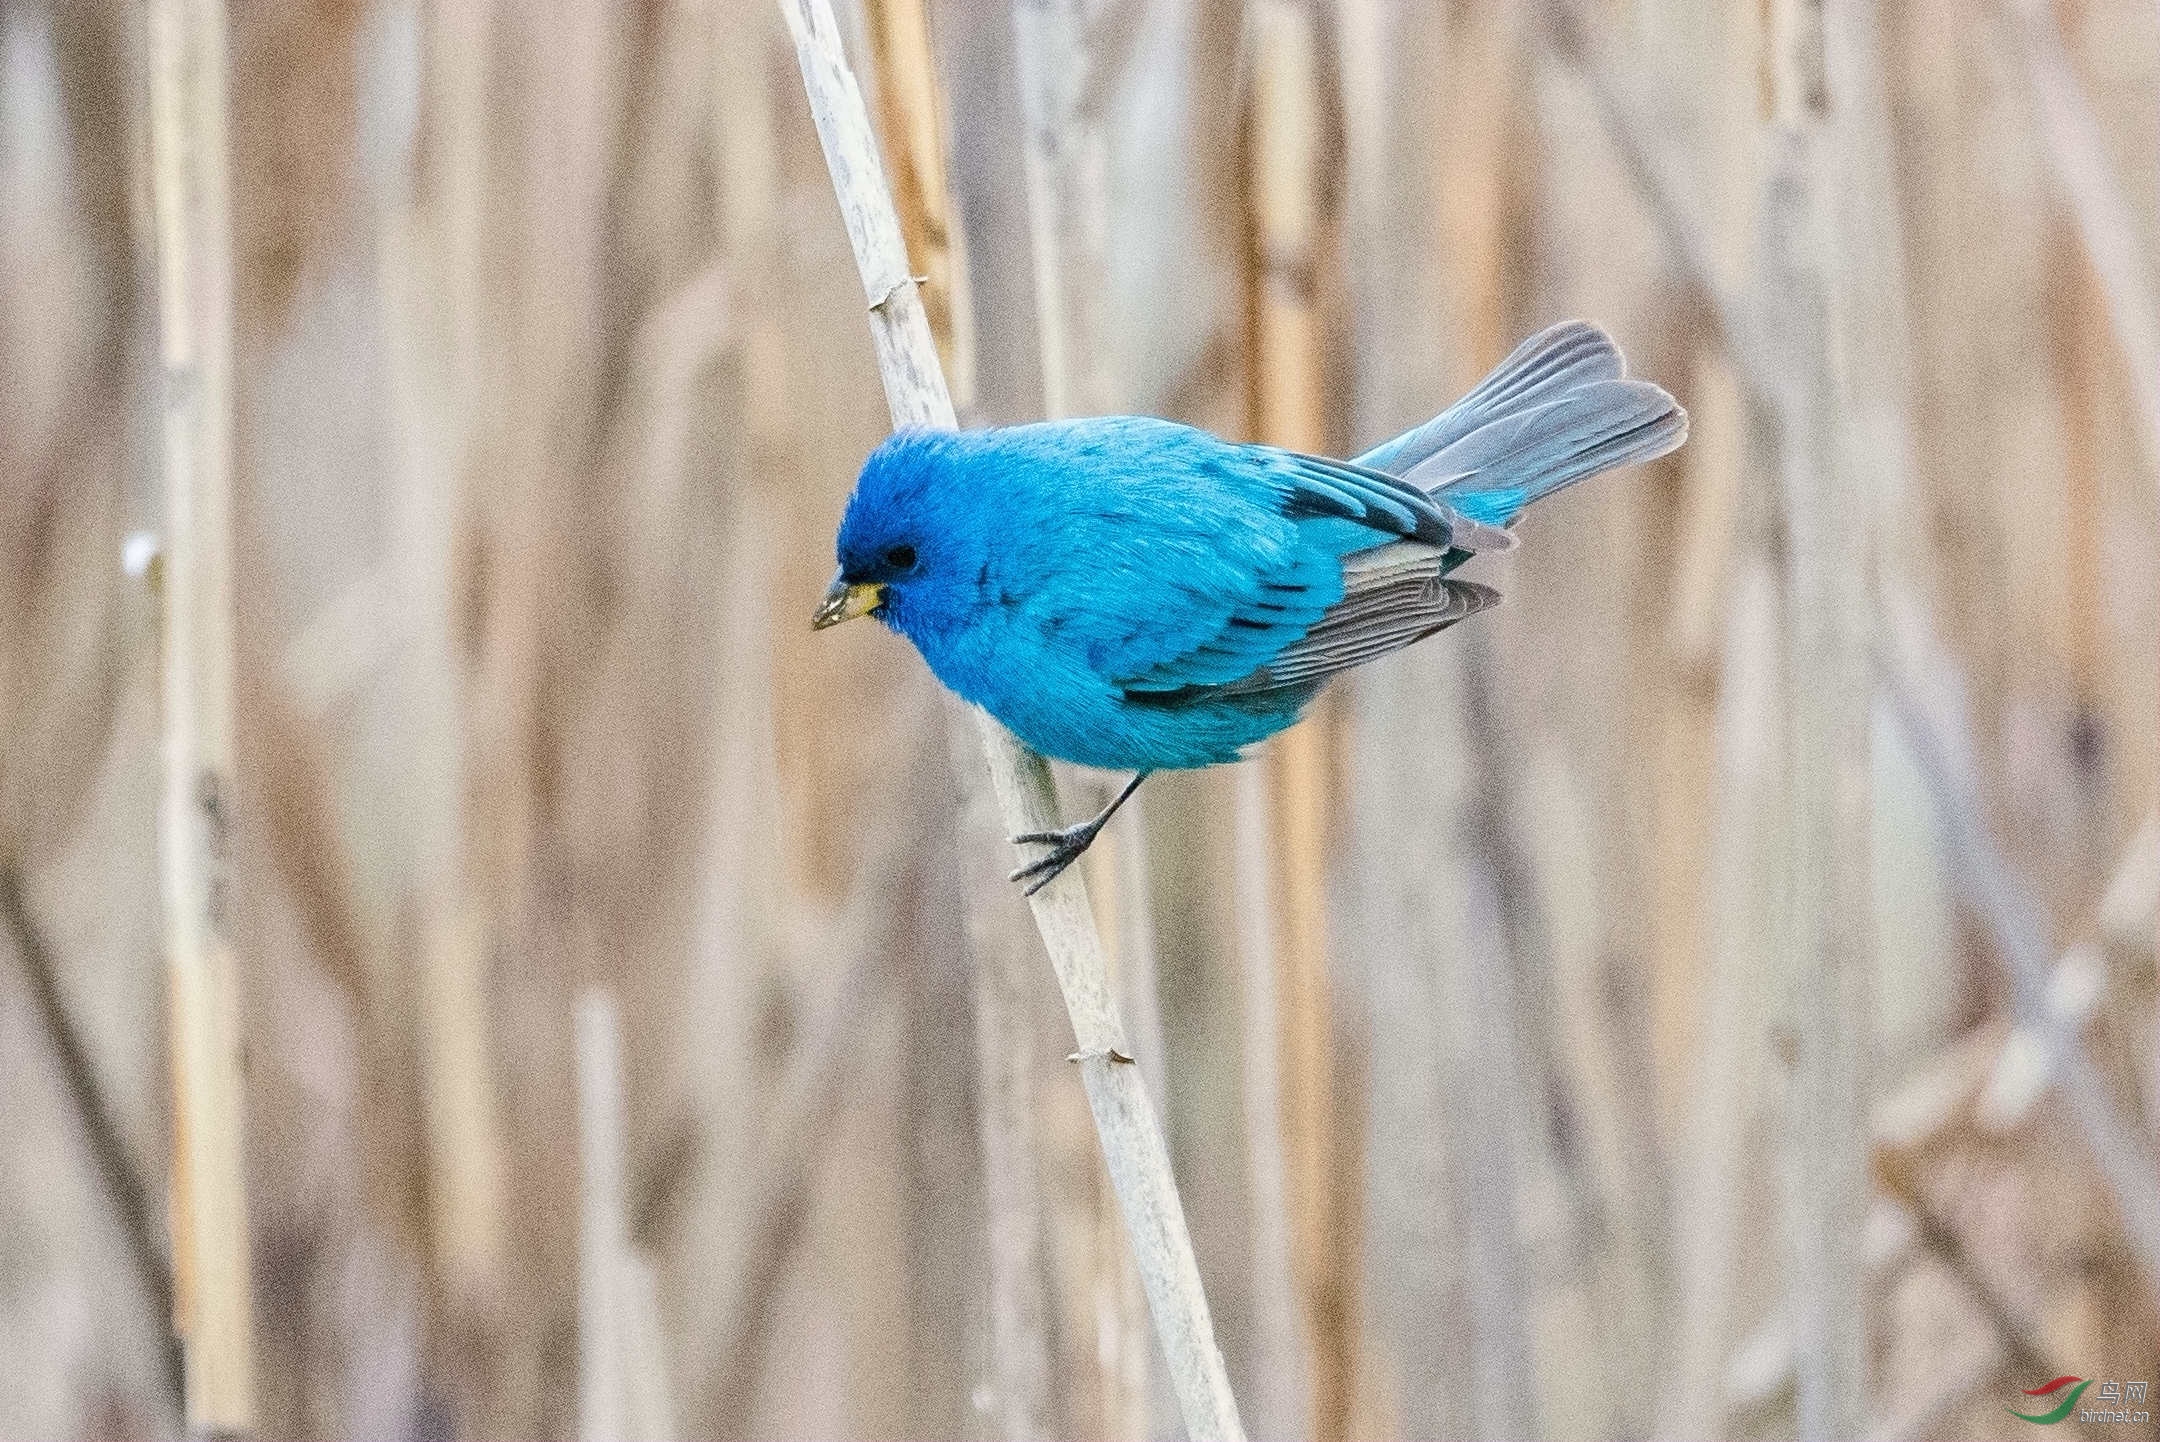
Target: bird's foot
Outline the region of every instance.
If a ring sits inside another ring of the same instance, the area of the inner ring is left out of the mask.
[[[1052,848],[1048,854],[1010,874],[1009,881],[1029,883],[1024,890],[1030,897],[1047,885],[1083,854],[1115,813],[1135,792],[1149,773],[1140,770],[1104,808],[1088,821],[1060,829],[1024,833],[1013,838],[1014,844],[1039,844]]]
[[[1084,854],[1101,829],[1101,818],[1056,830],[1029,832],[1012,837],[1015,844],[1041,844],[1051,848],[1048,854],[1011,872],[1008,879],[1014,882],[1026,882],[1025,894],[1031,896],[1040,891]]]

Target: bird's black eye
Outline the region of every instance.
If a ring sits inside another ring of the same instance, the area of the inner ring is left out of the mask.
[[[903,572],[913,569],[917,561],[916,549],[909,545],[902,544],[891,547],[885,552],[884,560],[894,571]]]

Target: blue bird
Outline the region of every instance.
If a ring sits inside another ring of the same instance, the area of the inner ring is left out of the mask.
[[[1291,724],[1332,675],[1406,646],[1498,602],[1494,589],[1452,574],[1472,556],[1513,546],[1509,525],[1529,504],[1601,471],[1667,454],[1686,439],[1687,415],[1661,387],[1625,377],[1622,355],[1601,329],[1579,320],[1550,328],[1525,342],[1470,393],[1436,418],[1348,462],[1225,440],[1166,420],[1121,415],[964,432],[908,431],[894,434],[866,460],[837,533],[838,574],[812,619],[818,629],[869,613],[911,641],[939,679],[1045,756],[1137,774],[1100,814],[1073,827],[1014,838],[1050,849],[1013,875],[1032,893],[1073,862],[1151,771],[1222,764]]]

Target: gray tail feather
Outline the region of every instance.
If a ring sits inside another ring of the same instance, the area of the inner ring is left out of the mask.
[[[1431,492],[1444,492],[1450,507],[1486,524],[1504,525],[1530,503],[1598,472],[1664,455],[1685,441],[1688,417],[1668,393],[1648,382],[1625,379],[1622,355],[1605,332],[1585,321],[1559,324],[1525,341],[1471,392],[1437,418],[1361,456],[1358,463],[1402,477]]]

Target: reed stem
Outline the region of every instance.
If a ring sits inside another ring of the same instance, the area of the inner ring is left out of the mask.
[[[1079,869],[1074,867],[1032,897],[1033,915],[1057,975],[1075,1031],[1075,1055],[1190,1438],[1243,1438],[1157,1118],[1117,1013],[1105,958]],[[869,304],[872,339],[894,426],[954,427],[956,418],[919,288],[911,273],[901,228],[883,173],[866,107],[846,57],[829,0],[781,0],[813,116]],[[1008,834],[1054,829],[1062,820],[1048,764],[986,715],[976,713],[980,741]]]
[[[162,570],[162,790],[159,818],[174,1092],[171,1216],[176,1324],[184,1349],[187,1426],[197,1433],[244,1433],[254,1425],[255,1396],[238,961],[230,935],[229,851],[233,784],[232,365],[232,258],[227,149],[225,12],[218,0],[157,0],[149,12],[153,200],[158,251],[166,534]]]

